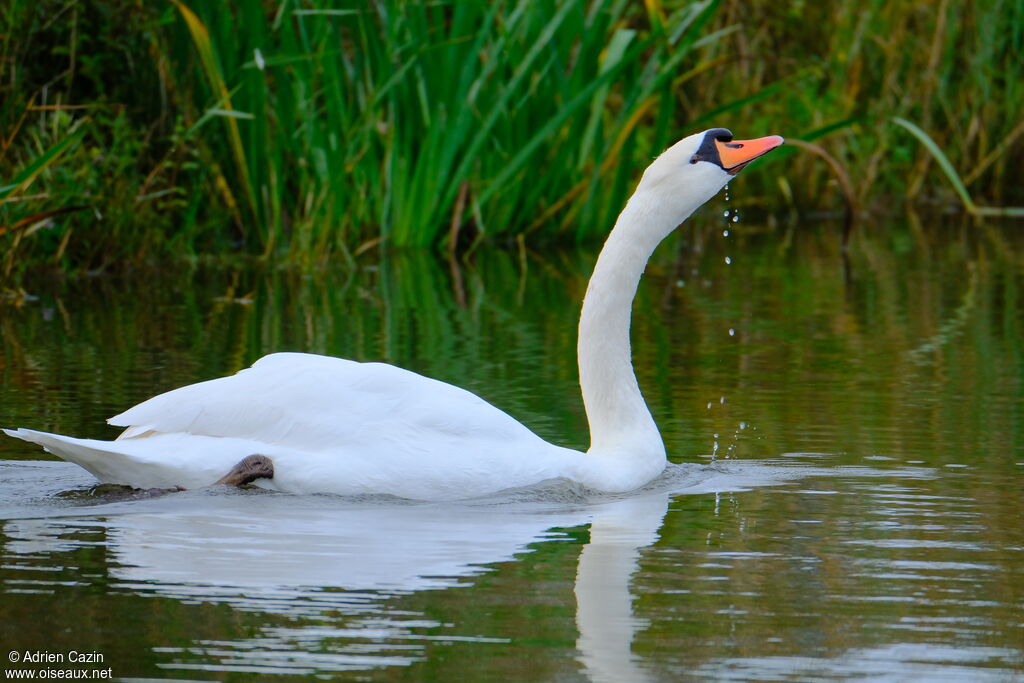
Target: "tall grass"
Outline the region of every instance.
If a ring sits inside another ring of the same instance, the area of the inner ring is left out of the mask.
[[[324,10],[284,1],[268,16],[262,3],[242,1],[227,12],[217,5],[178,6],[188,31],[175,33],[172,54],[187,61],[190,49],[199,56],[179,81],[193,84],[192,101],[204,105],[192,115],[222,119],[223,135],[213,141],[218,158],[233,163],[222,171],[251,245],[267,251],[283,236],[297,256],[382,239],[400,246],[423,246],[456,239],[463,224],[473,224],[478,235],[496,236],[534,229],[546,236],[568,235],[581,240],[606,229],[621,205],[637,166],[664,148],[677,133],[674,88],[703,68],[697,49],[721,37],[706,30],[718,3],[709,0],[682,4],[666,17],[658,5],[606,0],[589,3],[546,0],[485,3],[352,2]]]
[[[713,27],[742,26],[735,34],[708,47],[706,56],[720,60],[710,77],[687,87],[689,92],[712,102],[741,92],[758,93],[788,74],[805,69],[807,78],[746,110],[743,118],[755,124],[783,128],[788,137],[815,142],[843,167],[861,206],[886,209],[906,203],[960,205],[935,157],[921,139],[891,121],[896,115],[921,128],[942,151],[977,202],[991,205],[1024,204],[1024,186],[1011,180],[1024,174],[1024,59],[1024,4],[1016,0],[888,2],[884,0],[782,3],[723,0]],[[780,193],[770,173],[752,174],[744,183],[747,193],[793,197],[793,203],[805,210],[839,205],[843,187],[821,156],[797,150],[764,159],[788,186]]]
[[[767,170],[743,179],[746,202],[801,211],[874,210],[910,202],[989,207],[1024,204],[1019,178],[1024,169],[1024,6],[1014,0],[797,3],[737,0],[506,0],[497,2],[364,0],[172,0],[164,5],[118,0],[97,3],[14,0],[0,10],[0,188],[0,247],[8,275],[29,264],[49,262],[62,269],[99,270],[116,263],[239,252],[309,264],[337,253],[349,259],[383,241],[398,246],[444,245],[465,250],[481,239],[588,240],[605,234],[642,167],[682,133],[725,124],[742,136],[781,133],[797,143],[760,162]]]

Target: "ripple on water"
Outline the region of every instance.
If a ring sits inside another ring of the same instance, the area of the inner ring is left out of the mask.
[[[626,526],[615,538],[639,544],[641,561],[632,584],[644,619],[663,625],[695,619],[755,633],[766,623],[791,624],[800,639],[849,615],[905,613],[899,621],[865,619],[859,628],[903,633],[926,639],[970,638],[993,627],[992,610],[1007,608],[985,594],[1002,570],[975,527],[976,511],[967,500],[930,491],[937,470],[919,467],[828,466],[829,454],[789,454],[771,461],[722,460],[711,464],[672,465],[641,492],[619,496],[599,495],[559,481],[480,500],[446,504],[232,491],[188,491],[153,499],[106,502],[56,495],[64,485],[84,492],[90,479],[65,463],[17,463],[0,484],[0,500],[11,486],[18,517],[6,519],[4,567],[8,592],[53,593],[89,583],[88,575],[67,576],[78,549],[104,547],[106,585],[111,594],[171,601],[199,609],[212,604],[259,616],[264,624],[238,639],[199,638],[187,646],[158,647],[161,668],[174,671],[303,675],[409,665],[430,657],[430,643],[507,643],[403,607],[403,599],[425,591],[457,591],[550,543],[576,545],[603,511],[631,520],[635,505],[654,500],[654,529],[667,514],[669,519],[657,534],[633,536]],[[914,675],[970,672],[974,681],[1001,670],[1007,651],[976,649],[972,660],[958,648],[947,651],[865,649],[819,652],[810,647],[807,655],[716,659],[686,666],[718,679],[783,676],[872,676],[888,667]],[[669,666],[674,654],[659,651],[658,660]],[[781,631],[779,643],[794,643],[794,634]]]
[[[751,657],[722,658],[703,666],[695,672],[697,678],[744,681],[748,680],[787,681],[799,678],[828,679],[846,678],[888,680],[1004,681],[1016,679],[1018,669],[1005,666],[1017,662],[1018,653],[1004,648],[976,647],[951,647],[927,644],[897,644],[870,648],[856,648],[828,657],[805,656]]]

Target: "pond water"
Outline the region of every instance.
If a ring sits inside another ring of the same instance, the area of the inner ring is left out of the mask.
[[[1024,677],[1024,312],[1024,240],[1019,223],[974,225],[955,219],[860,225],[844,253],[837,226],[726,224],[707,217],[658,250],[634,307],[634,354],[638,377],[674,464],[663,477],[635,495],[601,496],[557,484],[482,500],[440,504],[198,489],[149,499],[93,489],[91,475],[14,439],[0,438],[0,668],[109,670],[120,679],[265,680],[338,675],[356,680],[578,681],[755,680],[1018,680]],[[457,266],[423,253],[388,254],[306,277],[280,272],[204,268],[183,276],[151,274],[31,285],[32,301],[0,304],[0,424],[112,439],[104,419],[157,392],[239,370],[269,351],[298,350],[389,362],[474,390],[557,444],[586,448],[586,423],[576,385],[575,321],[596,250],[530,252],[480,250]],[[36,651],[62,654],[65,663],[9,663]],[[70,651],[99,653],[103,662],[69,663]]]

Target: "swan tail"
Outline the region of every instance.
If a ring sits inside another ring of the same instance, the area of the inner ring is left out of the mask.
[[[119,484],[140,488],[172,488],[176,487],[193,488],[212,484],[226,468],[221,462],[225,460],[214,456],[205,467],[197,468],[193,458],[190,466],[182,467],[182,463],[168,462],[155,456],[162,453],[166,456],[168,447],[173,447],[173,443],[162,443],[158,437],[120,441],[108,441],[78,438],[20,428],[1,430],[9,436],[42,446],[48,452],[87,470],[103,483]],[[152,441],[144,445],[142,441]],[[233,454],[226,457],[234,458]]]

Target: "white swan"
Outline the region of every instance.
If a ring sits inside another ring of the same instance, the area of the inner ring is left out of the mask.
[[[199,487],[216,483],[245,457],[260,453],[268,468],[255,483],[266,488],[296,493],[381,494],[428,500],[467,498],[562,477],[601,491],[625,492],[642,486],[661,474],[667,462],[663,442],[638,388],[630,357],[629,331],[632,301],[648,259],[662,239],[719,190],[746,164],[784,142],[777,136],[734,142],[730,131],[719,128],[688,136],[668,149],[648,167],[613,228],[599,256],[585,296],[579,326],[578,355],[580,382],[591,433],[591,448],[585,453],[549,444],[508,415],[468,391],[387,364],[358,362],[303,353],[273,353],[234,375],[179,388],[150,399],[108,420],[127,429],[114,441],[83,439],[25,429],[4,430],[8,435],[38,444],[48,451],[87,469],[101,481],[145,488]]]

